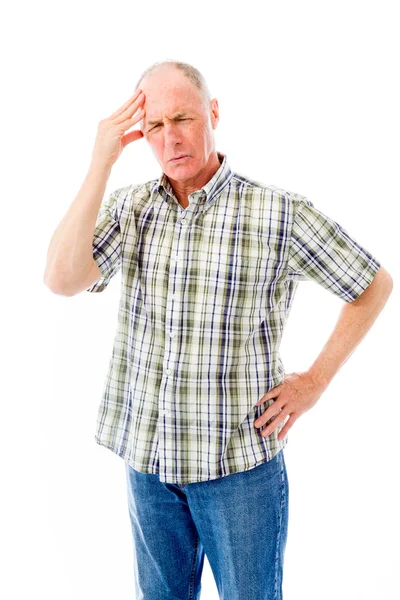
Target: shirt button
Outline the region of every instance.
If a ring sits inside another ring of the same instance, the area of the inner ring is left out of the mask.
[[[186,224],[186,220],[184,217],[181,221],[181,224],[184,225]]]
[[[179,257],[178,253],[175,257],[175,260],[178,261],[180,257]]]
[[[176,334],[175,333],[171,331],[169,334],[172,339]]]
[[[166,374],[169,375],[171,374],[171,370],[170,369],[166,369]]]

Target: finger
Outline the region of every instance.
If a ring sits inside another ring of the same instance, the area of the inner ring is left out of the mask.
[[[118,124],[125,124],[136,112],[140,110],[144,110],[143,104],[145,100],[144,94],[141,94],[131,105],[126,108],[126,110],[119,115],[113,121]],[[142,116],[139,118],[143,118],[143,114]]]
[[[273,388],[266,393],[255,405],[256,406],[257,406],[265,402],[269,399],[278,396],[280,393],[282,388],[282,384],[279,384],[279,385]]]
[[[117,116],[123,112],[128,107],[132,104],[132,102],[136,100],[142,92],[143,91],[139,89],[135,91],[135,92],[124,104],[113,113],[110,116],[110,118],[113,118]]]
[[[111,114],[109,118],[113,118],[117,116],[123,112],[128,107],[132,104],[132,102],[136,100],[142,92],[139,88],[122,106],[113,113]]]
[[[299,414],[293,413],[291,413],[289,418],[287,422],[281,431],[278,435],[278,440],[280,441],[287,433],[299,417]]]
[[[135,130],[131,132],[130,132],[122,137],[121,140],[123,147],[124,147],[128,144],[139,139],[143,137],[143,133],[139,130]]]
[[[273,420],[261,433],[262,437],[266,437],[269,435],[276,429],[278,425],[286,419],[288,415],[288,411],[283,411],[278,415],[273,419]]]
[[[292,426],[294,422],[295,419],[290,418],[280,432],[279,432],[277,440],[280,441],[285,437]]]
[[[131,118],[121,124],[124,128],[124,130],[126,130],[135,125],[136,123],[144,118],[145,112],[143,109],[139,109],[135,115]],[[135,130],[137,131],[141,131],[140,128],[139,130]]]
[[[277,399],[270,405],[254,423],[257,428],[262,426],[282,409],[286,401]]]

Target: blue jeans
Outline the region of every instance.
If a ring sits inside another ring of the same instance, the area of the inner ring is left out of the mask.
[[[160,482],[158,474],[139,473],[126,463],[129,514],[133,537],[136,600],[198,600],[200,596],[204,554],[206,554],[215,579],[220,600],[282,600],[283,565],[288,525],[288,479],[282,448],[273,459],[246,471],[235,473],[213,480],[181,484]]]

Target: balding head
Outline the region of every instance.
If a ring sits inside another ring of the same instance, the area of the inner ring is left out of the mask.
[[[169,60],[157,62],[147,68],[140,77],[136,85],[135,90],[141,88],[142,81],[146,76],[150,76],[156,72],[177,70],[185,76],[193,85],[197,89],[201,99],[206,107],[208,108],[211,100],[211,95],[205,79],[201,72],[191,64],[179,61]]]

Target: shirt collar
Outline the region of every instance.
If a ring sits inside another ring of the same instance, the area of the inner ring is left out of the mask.
[[[220,167],[209,181],[199,190],[191,193],[201,198],[205,197],[204,210],[209,206],[231,179],[233,174],[228,163],[226,154],[216,151],[220,162]],[[172,199],[176,200],[173,188],[164,172],[162,173],[152,189],[152,200],[154,194],[158,192],[162,196],[164,200],[168,202]]]

